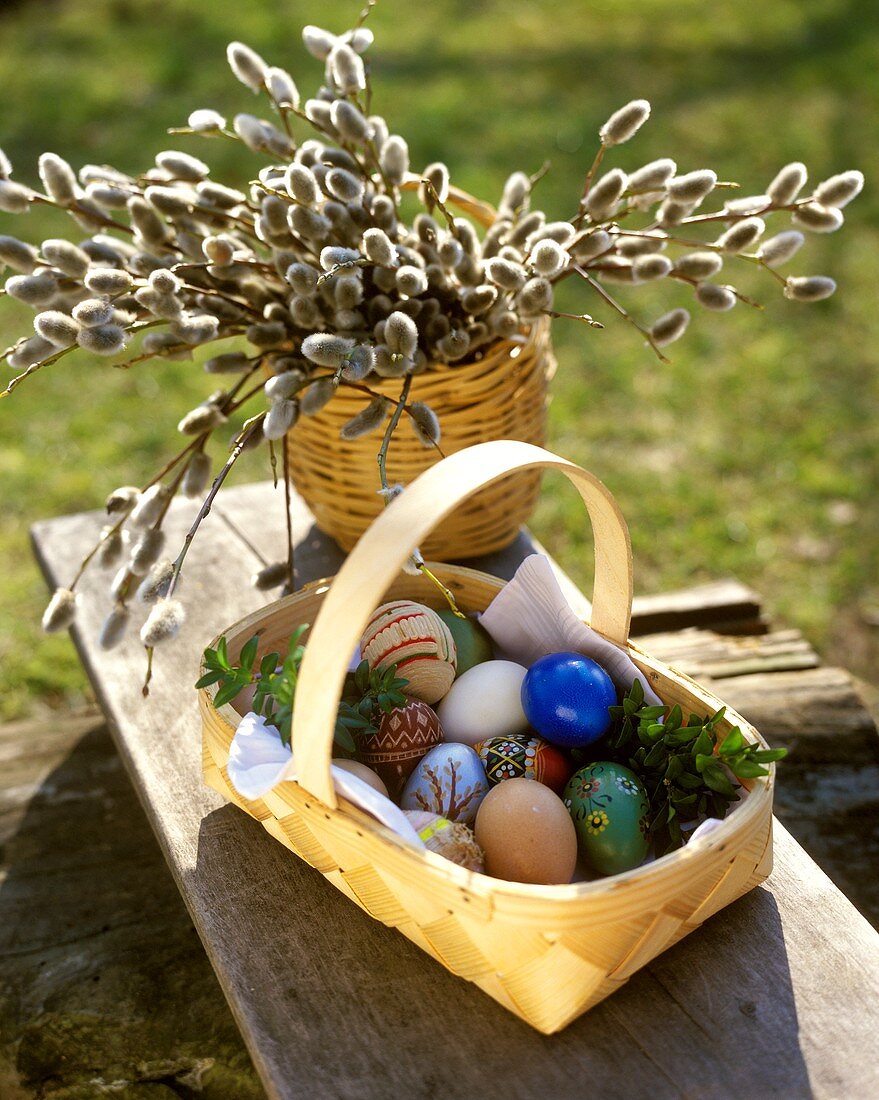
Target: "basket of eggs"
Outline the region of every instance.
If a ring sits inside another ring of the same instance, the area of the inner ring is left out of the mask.
[[[632,598],[631,548],[626,524],[612,495],[593,475],[540,447],[500,440],[457,452],[423,473],[372,523],[332,581],[318,582],[241,620],[206,650],[199,687],[206,781],[250,815],[374,918],[393,926],[447,967],[544,1033],[554,1033],[619,987],[642,966],[765,878],[770,870],[774,763],[783,750],[770,750],[755,729],[692,680],[644,654],[628,640]],[[512,473],[560,471],[578,488],[591,520],[595,543],[594,607],[588,627],[565,605],[545,557],[528,557],[510,583],[468,568],[436,564],[406,571],[414,548],[463,500]]]

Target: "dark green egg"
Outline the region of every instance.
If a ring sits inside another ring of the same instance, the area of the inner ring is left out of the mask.
[[[471,616],[461,619],[448,608],[436,612],[449,629],[454,639],[457,651],[457,676],[477,665],[494,659],[490,638],[484,628]]]
[[[614,762],[598,761],[585,766],[575,773],[568,782],[562,796],[574,822],[580,854],[593,869],[602,875],[613,875],[639,866],[648,854],[648,818],[649,802],[645,788],[633,771]]]

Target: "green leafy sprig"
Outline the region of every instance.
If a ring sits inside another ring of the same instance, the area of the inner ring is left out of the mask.
[[[403,692],[409,680],[398,678],[396,664],[389,666],[385,671],[371,670],[366,660],[360,662],[354,674],[347,678],[345,691],[339,705],[336,727],[335,740],[350,752],[355,752],[354,735],[369,736],[378,733],[377,725],[383,715],[405,705],[409,701]]]
[[[206,670],[195,686],[199,689],[219,684],[213,704],[218,707],[231,702],[248,686],[256,686],[250,710],[266,718],[267,723],[277,729],[283,743],[289,746],[296,689],[305,647],[300,641],[310,626],[306,624],[298,627],[291,636],[283,663],[278,652],[267,653],[257,664],[259,634],[252,636],[242,648],[237,665],[229,659],[226,636],[219,639],[216,649],[206,648],[202,659]],[[395,664],[382,672],[371,670],[367,662],[363,660],[354,673],[348,676],[336,721],[334,740],[345,752],[352,753],[356,750],[354,735],[368,736],[376,733],[380,716],[406,704],[408,698],[402,693],[409,681],[397,677]]]
[[[718,728],[726,708],[704,719],[692,713],[685,724],[680,706],[645,706],[643,686],[637,679],[620,706],[610,708],[615,723],[601,750],[611,758],[630,767],[645,785],[650,803],[650,827],[658,856],[679,848],[686,842],[680,824],[704,817],[724,818],[740,787],[729,778],[749,779],[768,774],[766,764],[785,757],[787,749],[766,749],[746,741],[740,727],[735,727],[719,740]]]

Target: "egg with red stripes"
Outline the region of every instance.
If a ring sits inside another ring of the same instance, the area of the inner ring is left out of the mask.
[[[436,612],[426,606],[410,601],[399,600],[382,605],[372,615],[361,639],[360,647],[362,656],[373,670],[383,671],[396,663],[398,677],[408,680],[405,694],[429,704],[436,702],[448,692],[455,678],[457,662],[456,646],[450,631]]]

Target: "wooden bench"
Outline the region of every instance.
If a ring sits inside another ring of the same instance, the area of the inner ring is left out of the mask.
[[[262,597],[244,583],[248,573],[283,555],[284,538],[271,488],[261,484],[227,491],[192,547],[184,576],[188,623],[176,648],[158,653],[153,695],[142,700],[143,652],[135,636],[108,656],[95,642],[106,607],[105,578],[87,575],[75,639],[118,746],[270,1097],[579,1097],[792,1097],[865,1098],[879,1095],[879,936],[779,824],[771,879],[636,975],[627,986],[554,1038],[536,1034],[468,984],[450,975],[393,930],[368,919],[312,870],[271,840],[256,822],[221,801],[201,783],[200,729],[192,686],[201,649],[218,631],[257,605]],[[735,692],[751,691],[751,710],[764,706],[763,730],[772,738],[773,699],[797,689],[788,681],[770,690],[750,678],[824,675],[811,651],[790,634],[766,632],[756,597],[737,586],[722,586],[702,599],[641,600],[634,619],[644,647],[715,683],[732,705],[742,705]],[[100,531],[100,515],[82,514],[40,523],[34,529],[34,547],[50,585],[63,584]],[[296,503],[297,581],[331,574],[341,559],[340,551],[315,529],[304,505]],[[869,735],[840,680],[823,685],[827,704],[850,716],[844,739],[850,749]],[[533,545],[524,533],[512,549],[478,565],[506,577]],[[172,546],[186,532],[192,509],[175,505],[167,526]],[[730,634],[705,633],[723,623]],[[782,670],[766,673],[767,659]]]

